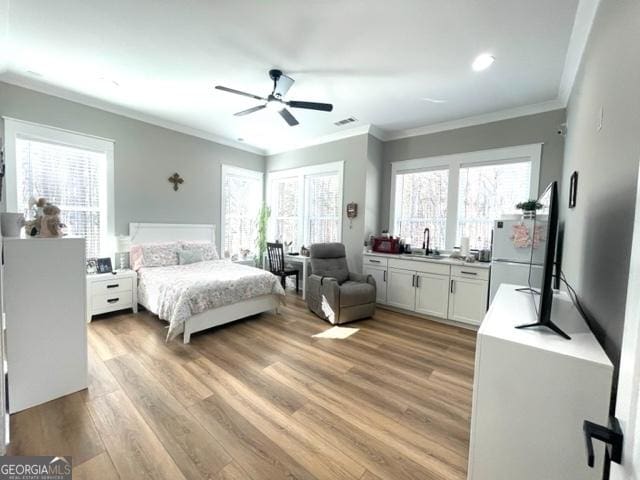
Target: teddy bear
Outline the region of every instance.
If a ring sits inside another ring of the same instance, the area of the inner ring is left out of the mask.
[[[47,202],[42,208],[42,215],[40,218],[39,236],[44,238],[59,237],[63,235],[62,229],[63,225],[60,220],[60,208]]]

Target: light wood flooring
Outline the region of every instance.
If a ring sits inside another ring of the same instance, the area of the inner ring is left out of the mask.
[[[192,344],[164,343],[165,324],[148,313],[107,316],[93,321],[89,326],[90,388],[11,416],[11,455],[73,455],[74,479],[214,479],[218,480],[353,479],[466,479],[475,336],[475,332],[379,309],[374,318],[346,325],[361,329],[346,340],[310,338],[331,326],[309,313],[300,297],[290,295],[279,316],[265,314],[192,336]]]

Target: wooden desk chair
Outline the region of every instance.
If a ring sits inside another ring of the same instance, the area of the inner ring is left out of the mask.
[[[285,269],[284,251],[282,243],[267,243],[267,250],[270,272],[280,277],[283,288],[286,288],[286,277],[295,275],[296,287],[296,292],[299,291],[299,269]]]

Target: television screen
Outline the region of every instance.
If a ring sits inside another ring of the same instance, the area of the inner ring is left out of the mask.
[[[557,182],[552,182],[545,190],[537,201],[541,206],[537,211],[530,234],[531,252],[531,262],[529,276],[529,290],[536,309],[537,321],[533,324],[517,326],[523,328],[542,326],[549,328],[566,339],[571,338],[552,322],[551,317],[553,298],[553,280],[555,268],[555,260],[558,220],[558,195]],[[541,281],[535,281],[536,276],[531,274],[534,266],[541,264],[543,271]]]
[[[551,184],[537,200],[541,206],[537,211],[533,219],[529,224],[531,230],[529,234],[530,238],[531,257],[530,264],[528,283],[537,314],[540,319],[542,294],[544,290],[547,273],[547,268],[548,255],[552,258],[548,260],[553,264],[555,238],[549,238],[550,230],[550,214],[553,190]],[[542,267],[542,275],[539,274],[540,267]],[[538,268],[538,274],[534,273],[537,266]],[[549,247],[552,247],[552,251],[548,252]],[[553,275],[553,268],[551,268],[551,275]]]

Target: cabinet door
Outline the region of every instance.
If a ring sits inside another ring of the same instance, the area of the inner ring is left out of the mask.
[[[447,318],[449,298],[449,276],[424,273],[418,272],[416,282],[416,306],[415,311],[422,314],[435,316],[442,318]]]
[[[365,266],[363,270],[365,275],[371,275],[375,279],[376,283],[376,302],[382,304],[387,304],[387,273],[386,269],[382,268],[373,267]]]
[[[479,325],[482,321],[486,312],[488,281],[451,277],[450,288],[448,318],[452,320]]]
[[[415,272],[393,268],[389,268],[387,279],[387,303],[392,306],[413,311],[415,310],[415,291],[414,284]]]

